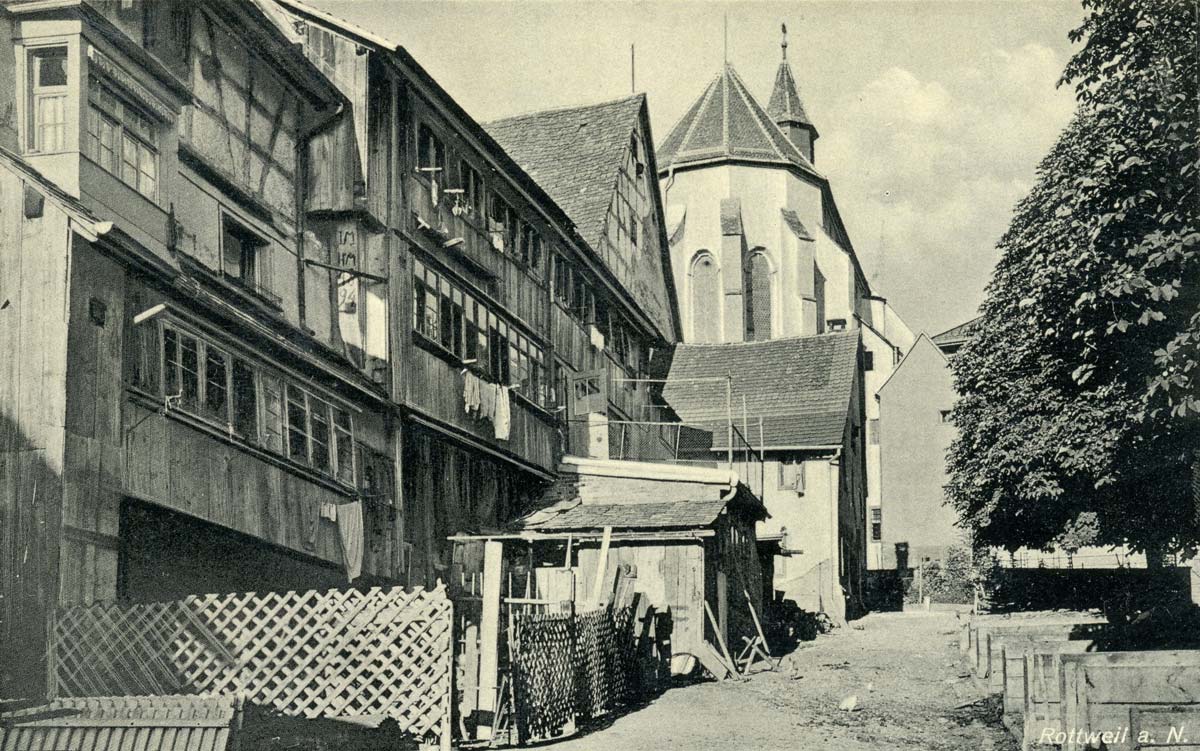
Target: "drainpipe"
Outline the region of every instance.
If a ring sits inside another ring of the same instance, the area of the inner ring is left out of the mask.
[[[309,146],[312,140],[324,130],[333,124],[345,111],[345,102],[339,102],[335,110],[327,116],[318,120],[312,127],[301,133],[295,148],[296,176],[294,183],[295,198],[297,209],[297,267],[298,289],[297,294],[298,322],[301,329],[307,330],[306,315],[306,293],[305,234],[307,226],[307,191]]]

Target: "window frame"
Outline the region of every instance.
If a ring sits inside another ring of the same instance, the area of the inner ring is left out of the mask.
[[[23,142],[25,153],[38,155],[62,153],[67,151],[70,120],[68,109],[70,84],[72,80],[70,47],[64,40],[25,48],[24,105],[25,109]],[[56,148],[47,148],[42,138],[43,126],[39,116],[41,102],[56,101],[60,107],[58,112],[62,119],[51,124],[60,134]],[[38,63],[41,58],[58,57],[61,52],[65,77],[64,83],[46,86],[40,84],[41,67]]]
[[[159,140],[162,124],[136,103],[124,96],[101,76],[91,72],[88,77],[86,97],[85,131],[81,150],[91,161],[121,182],[147,199],[158,203],[161,187],[161,153]],[[111,142],[106,148],[104,137],[107,124]],[[131,147],[133,159],[129,159]]]

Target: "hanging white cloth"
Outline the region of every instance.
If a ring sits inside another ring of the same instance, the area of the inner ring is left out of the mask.
[[[349,504],[341,504],[338,509],[336,521],[341,545],[343,560],[348,579],[352,583],[361,573],[364,544],[364,531],[362,503],[357,501]]]
[[[495,439],[509,440],[511,424],[510,401],[510,388],[506,386],[498,386],[496,391],[495,414],[493,418]]]

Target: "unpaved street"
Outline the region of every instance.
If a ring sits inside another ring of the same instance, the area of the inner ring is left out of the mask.
[[[858,622],[862,629],[844,628],[802,645],[786,661],[782,671],[758,673],[745,682],[711,682],[669,690],[653,702],[592,733],[552,745],[553,751],[660,751],[664,749],[693,749],[875,751],[902,749],[926,751],[1010,751],[1018,747],[993,717],[995,703],[982,703],[984,696],[960,666],[953,613],[918,614],[873,614]],[[839,704],[849,696],[857,696],[857,710],[839,710]]]

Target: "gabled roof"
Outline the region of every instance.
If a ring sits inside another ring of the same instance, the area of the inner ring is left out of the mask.
[[[963,342],[972,337],[982,319],[982,315],[951,328],[930,338],[938,346]]]
[[[816,128],[807,114],[802,103],[790,66],[785,57],[778,68],[772,93],[766,111],[777,124],[793,124],[811,128],[814,140],[818,135]]]
[[[654,169],[654,157],[650,141],[648,113],[645,94],[637,94],[618,100],[524,114],[483,124],[484,128],[508,154],[563,210],[575,225],[584,240],[602,260],[607,219],[616,190],[618,177],[633,133],[638,133],[647,169]],[[659,216],[661,253],[652,260],[653,268],[635,268],[631,277],[621,269],[609,268],[659,328],[661,336],[670,341],[678,338],[674,309],[673,284],[665,233],[665,222],[651,171],[652,201]],[[647,287],[661,287],[666,299],[657,301],[637,293],[637,284]],[[649,273],[660,278],[647,278]]]
[[[599,248],[619,169],[629,142],[629,136],[638,123],[638,115],[646,96],[639,94],[614,101],[526,114],[482,124],[485,128],[515,161],[560,205],[575,224],[586,241],[595,249]]]
[[[814,177],[822,178],[813,165],[786,136],[752,95],[731,65],[726,64],[721,73],[715,78],[674,127],[658,149],[659,173],[664,174],[670,169],[692,164],[703,164],[721,161],[747,162],[776,165],[799,170]]]
[[[713,428],[715,449],[727,441],[725,387],[721,384],[686,380],[731,377],[732,411],[739,426],[744,396],[749,425],[749,442],[759,445],[758,420],[761,416],[763,425],[762,443],[766,449],[790,447],[841,447],[857,373],[859,332],[853,331],[744,343],[679,345],[676,349],[663,395],[684,423]]]

